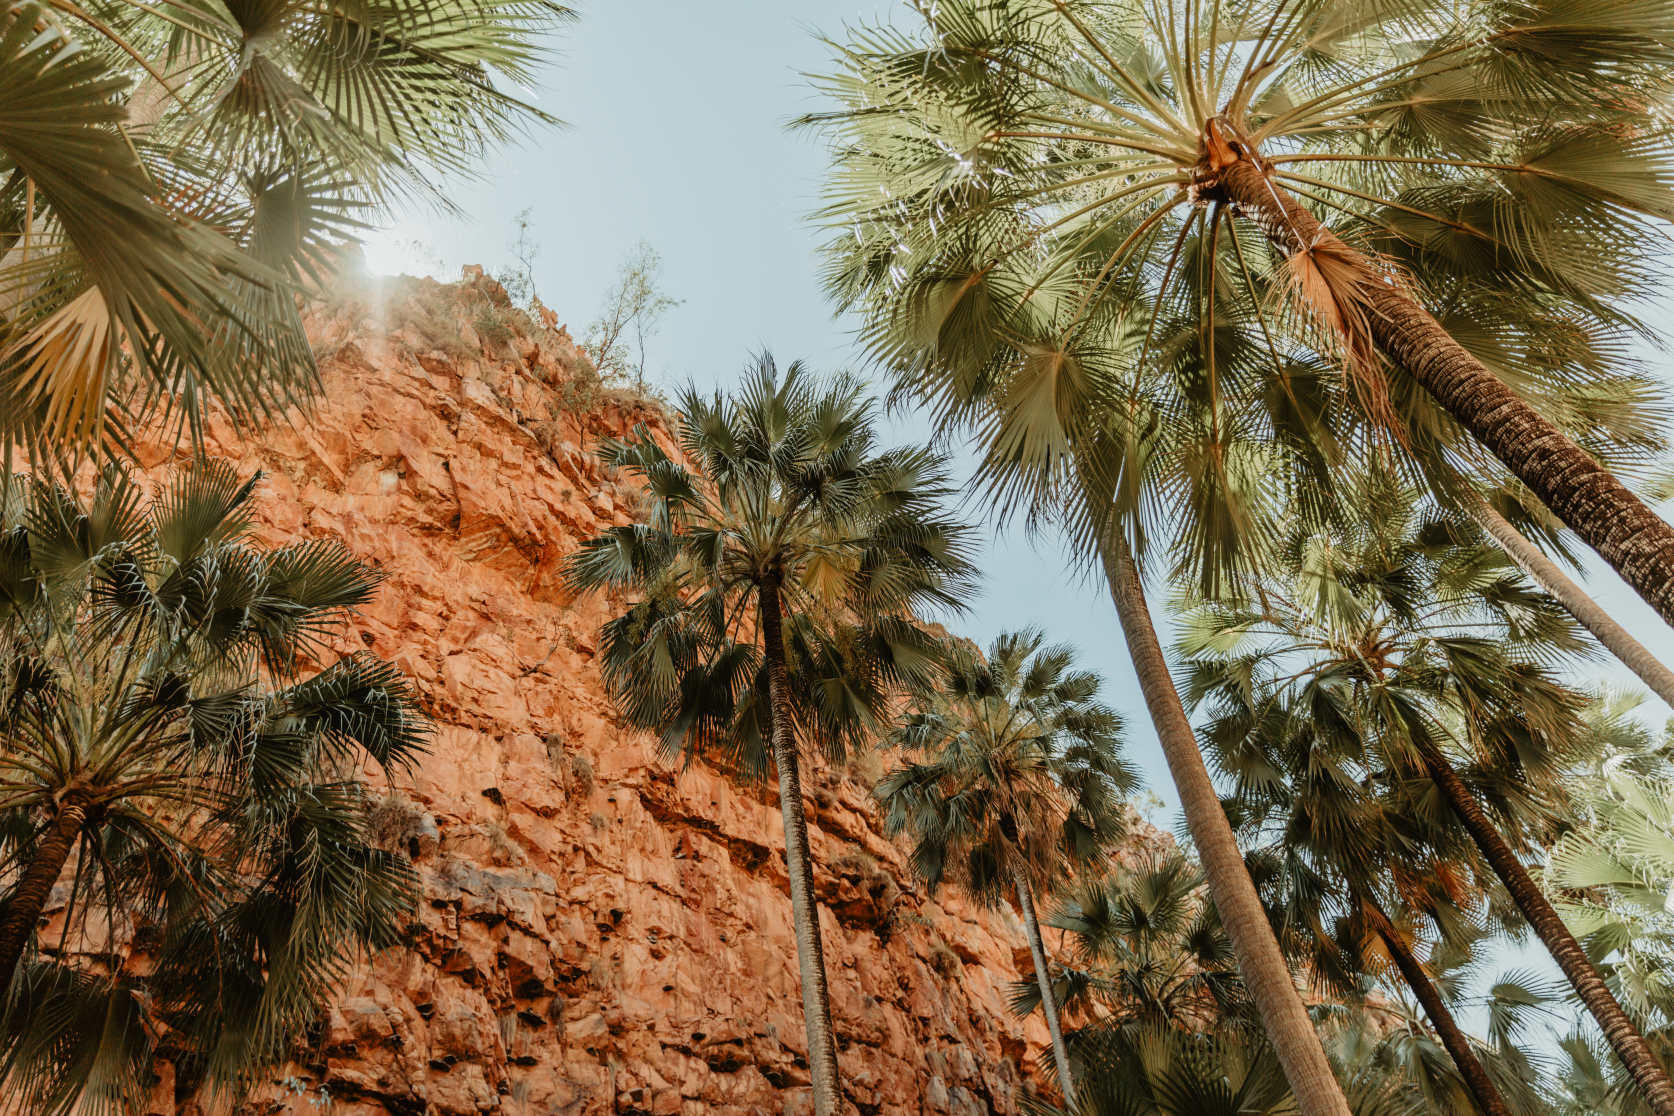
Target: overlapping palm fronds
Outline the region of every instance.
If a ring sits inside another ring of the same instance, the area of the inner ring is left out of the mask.
[[[1596,755],[1570,780],[1572,827],[1550,849],[1543,881],[1561,915],[1639,1026],[1666,1035],[1674,1022],[1674,917],[1668,896],[1674,888],[1674,767],[1669,764],[1669,737],[1657,738],[1636,721],[1632,696],[1606,694],[1594,703],[1587,716],[1601,741]]]
[[[1674,213],[1674,155],[1661,117],[1674,8],[1612,1],[1461,8],[1339,0],[1123,2],[959,0],[916,7],[895,25],[861,26],[834,45],[836,71],[815,81],[838,108],[805,118],[830,134],[835,164],[827,185],[828,287],[840,305],[860,311],[871,351],[947,427],[977,427],[993,474],[1009,499],[1075,474],[1074,453],[1102,462],[1105,490],[1138,493],[1129,474],[1153,469],[1157,506],[1117,502],[1130,545],[1143,554],[1136,517],[1166,529],[1197,486],[1247,484],[1249,436],[1273,430],[1327,457],[1383,440],[1416,454],[1444,485],[1448,469],[1510,471],[1670,616],[1674,554],[1651,514],[1582,452],[1613,441],[1632,465],[1658,436],[1645,419],[1646,381],[1632,370],[1624,337],[1639,327],[1629,302],[1659,274],[1652,225]],[[1193,465],[1135,456],[1111,423],[1164,432]],[[1557,459],[1587,474],[1598,506],[1574,499],[1556,480]],[[1630,554],[1603,509],[1648,531]],[[1513,429],[1544,439],[1545,459],[1512,443]],[[1235,516],[1202,529],[1250,528]]]
[[[1205,1034],[1232,1024],[1252,1022],[1253,1015],[1217,911],[1203,890],[1203,875],[1177,850],[1169,850],[1075,887],[1045,919],[1046,925],[1064,932],[1071,942],[1078,968],[1060,970],[1053,989],[1066,1011],[1089,1024],[1120,1026],[1137,1022]],[[1039,993],[1019,982],[1012,1005],[1019,1011],[1032,1009]]]
[[[254,486],[220,463],[184,467],[151,501],[122,469],[107,469],[89,500],[46,482],[6,478],[0,522],[0,865],[9,884],[0,921],[0,1082],[35,1113],[126,1111],[145,1093],[154,1055],[173,1061],[180,1083],[238,1090],[253,1070],[282,1061],[355,956],[400,941],[417,884],[405,859],[373,847],[366,824],[367,791],[351,772],[366,757],[395,772],[423,752],[428,730],[404,676],[365,653],[342,658],[307,678],[328,628],[370,597],[378,578],[339,548],[308,542],[268,552],[249,545],[248,503]],[[137,965],[81,965],[76,958],[111,950],[102,934],[130,941]],[[67,871],[71,885],[47,935],[36,930],[49,893]]]
[[[527,85],[548,53],[539,36],[571,13],[549,0],[413,0],[152,5],[133,0],[42,3],[8,1],[0,11],[0,436],[41,458],[101,445],[135,418],[171,415],[194,425],[212,396],[244,416],[271,416],[313,388],[313,357],[296,310],[296,295],[337,268],[342,250],[390,203],[442,203],[434,178],[471,174],[486,147],[510,139],[524,123],[555,121],[495,84]]]

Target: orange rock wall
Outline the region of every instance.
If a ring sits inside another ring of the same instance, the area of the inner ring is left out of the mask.
[[[666,439],[659,414],[607,399],[581,418],[555,412],[551,388],[583,359],[561,329],[520,327],[509,341],[484,341],[463,312],[454,324],[466,344],[439,350],[400,313],[407,295],[372,288],[360,299],[314,310],[307,327],[323,357],[324,401],[307,421],[246,441],[220,416],[210,421],[210,451],[264,472],[258,535],[273,546],[301,537],[335,537],[388,576],[375,602],[353,622],[348,644],[368,646],[409,673],[438,724],[432,756],[399,785],[386,813],[425,881],[410,949],[384,955],[352,975],[309,1054],[264,1090],[256,1111],[315,1116],[643,1113],[678,1116],[812,1112],[779,814],[771,788],[739,788],[700,765],[681,774],[658,764],[651,741],[618,728],[594,661],[594,632],[612,609],[604,598],[573,599],[561,588],[560,561],[599,528],[629,521],[636,488],[604,474],[585,447],[645,420]],[[1047,1040],[1037,1015],[1025,1028],[1005,1008],[1006,987],[1028,956],[1013,912],[973,910],[945,891],[935,903],[911,886],[902,850],[883,838],[865,785],[850,775],[816,768],[806,782],[842,1076],[859,1113],[1012,1114]],[[162,1116],[190,1113],[165,1073],[151,1105]],[[175,451],[159,443],[144,460],[161,467]]]

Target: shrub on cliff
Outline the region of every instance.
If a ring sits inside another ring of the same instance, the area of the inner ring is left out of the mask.
[[[148,502],[127,472],[107,469],[89,500],[47,482],[2,478],[0,517],[0,879],[7,881],[0,918],[0,1087],[34,1113],[125,1108],[144,1097],[154,1054],[174,1062],[178,1082],[238,1086],[252,1068],[281,1060],[317,1016],[325,994],[358,952],[399,942],[417,890],[405,857],[376,848],[371,801],[353,772],[366,757],[398,769],[422,752],[428,729],[402,676],[366,653],[341,658],[306,679],[333,624],[372,593],[378,576],[332,543],[308,542],[266,552],[249,544],[247,510],[253,486],[219,463],[200,463],[179,472]]]

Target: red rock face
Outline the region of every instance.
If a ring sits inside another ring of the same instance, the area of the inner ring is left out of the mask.
[[[606,397],[579,416],[555,411],[555,390],[585,359],[562,330],[513,320],[510,337],[492,341],[467,309],[440,325],[463,341],[439,349],[408,294],[371,291],[360,302],[316,310],[307,325],[323,357],[324,400],[307,420],[244,440],[221,415],[209,421],[210,452],[266,472],[257,534],[273,546],[301,537],[335,537],[388,576],[375,602],[353,621],[344,646],[368,646],[409,673],[438,725],[432,755],[398,782],[381,821],[412,855],[425,886],[410,947],[361,965],[346,982],[315,1048],[262,1089],[256,1111],[313,1116],[650,1113],[654,1116],[812,1112],[780,819],[772,788],[739,788],[700,764],[681,773],[659,764],[652,741],[618,728],[595,663],[595,632],[612,610],[604,598],[574,599],[562,589],[558,563],[600,527],[629,522],[638,487],[600,471],[590,447],[643,421],[667,445],[661,412]],[[978,1115],[1018,1111],[1017,1095],[1042,1061],[1047,1035],[1038,1015],[1024,1027],[1004,1006],[1023,933],[1011,910],[977,911],[945,891],[934,902],[913,886],[902,850],[884,839],[864,783],[816,766],[805,781],[836,1027],[850,1112]],[[174,1097],[172,1076],[164,1065],[151,1108],[164,1116],[217,1110],[210,1103]],[[160,467],[175,451],[158,442],[141,457]],[[492,281],[473,280],[503,317]]]

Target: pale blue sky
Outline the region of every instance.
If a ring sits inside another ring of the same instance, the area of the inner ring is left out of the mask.
[[[451,189],[468,221],[415,215],[372,238],[367,254],[374,271],[429,271],[426,256],[406,246],[421,241],[452,277],[465,262],[497,267],[507,262],[512,215],[532,206],[534,235],[544,248],[533,269],[541,296],[579,338],[623,256],[642,238],[664,257],[666,292],[681,300],[649,347],[648,365],[665,382],[730,383],[751,352],[766,346],[783,362],[800,357],[824,369],[854,366],[848,322],[833,320],[818,291],[813,256],[817,236],[803,219],[816,205],[824,155],[814,137],[787,133],[786,121],[820,106],[801,75],[826,68],[827,49],[813,32],[840,36],[844,25],[890,10],[814,0],[795,5],[764,0],[705,5],[658,0],[590,4],[557,45],[564,55],[535,92],[538,106],[570,122],[570,130],[534,132],[521,147],[491,156],[483,180]],[[1176,798],[1129,667],[1113,611],[1101,588],[1069,572],[1050,539],[1033,548],[1020,532],[988,532],[983,558],[987,592],[956,629],[985,643],[1002,629],[1035,624],[1082,649],[1083,661],[1107,676],[1110,698],[1129,718],[1132,755],[1168,806],[1154,820],[1172,826]],[[1596,597],[1665,660],[1674,658],[1674,634],[1608,570],[1593,570],[1587,582]],[[1630,680],[1612,661],[1586,681]],[[1653,700],[1643,712],[1658,725],[1669,711]]]

